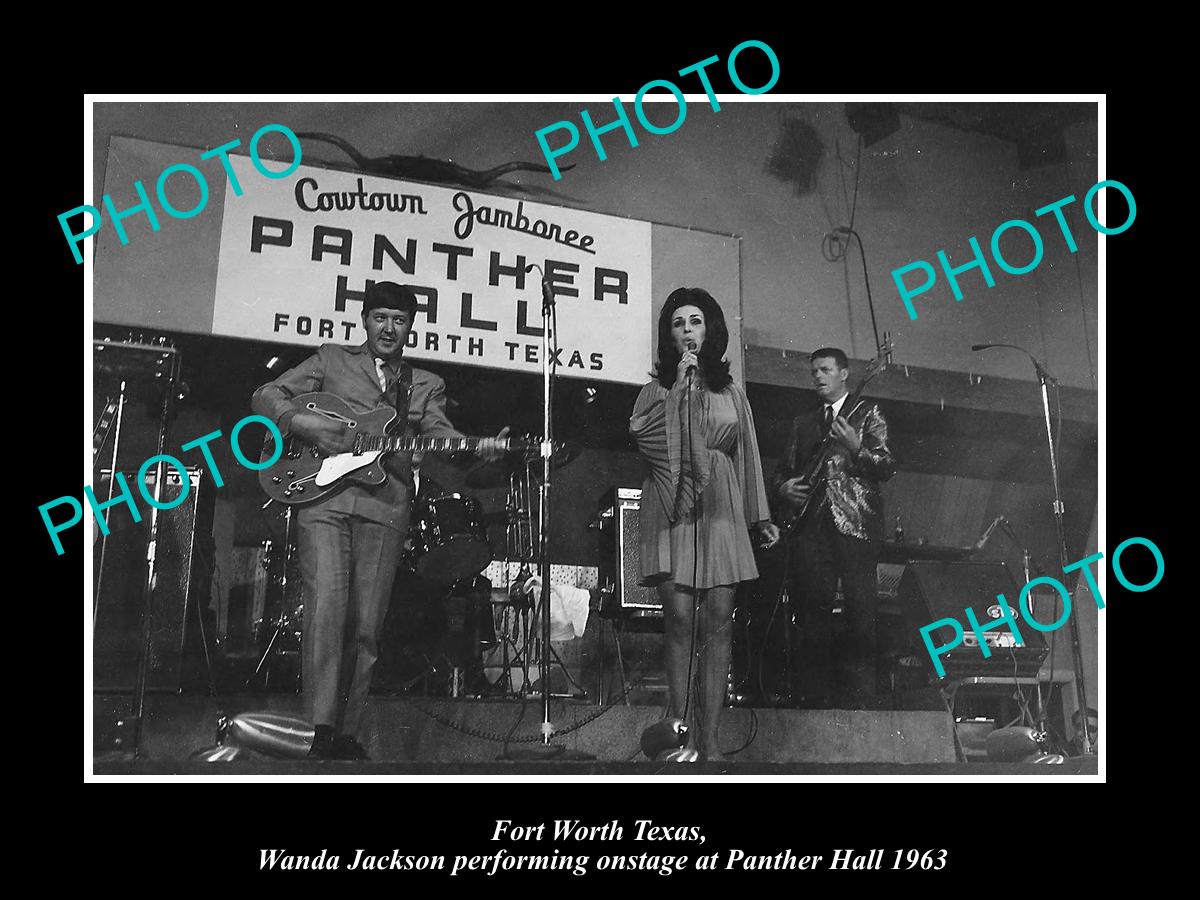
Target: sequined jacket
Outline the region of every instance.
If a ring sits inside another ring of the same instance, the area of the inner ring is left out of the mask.
[[[857,431],[863,444],[855,457],[838,441],[826,464],[828,478],[826,487],[809,517],[810,522],[818,521],[819,517],[830,516],[837,530],[843,534],[866,540],[880,540],[883,535],[883,510],[879,483],[893,477],[896,462],[888,445],[887,422],[875,402],[865,401],[847,420]],[[824,412],[822,406],[794,418],[787,452],[773,476],[770,495],[780,523],[788,522],[794,515],[797,508],[780,496],[779,489],[784,482],[800,473],[821,444],[821,422]]]

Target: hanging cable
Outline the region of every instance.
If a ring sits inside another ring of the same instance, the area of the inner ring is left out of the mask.
[[[1096,368],[1092,356],[1090,337],[1087,325],[1087,319],[1084,292],[1079,254],[1075,252],[1075,259],[1079,289],[1079,297],[1083,332],[1087,357],[1089,365],[1088,372],[1094,391],[1097,387],[1095,370]]]
[[[861,153],[863,142],[861,132],[858,136],[855,167],[855,176],[854,195],[850,211],[850,219],[849,230],[853,232],[856,209],[859,184],[859,179],[861,168]]]
[[[821,249],[823,257],[830,262],[845,261],[849,244],[848,237],[853,237],[858,243],[877,356],[882,353],[882,349],[865,256],[865,248],[860,235],[854,230],[861,163],[862,136],[859,136],[855,167],[855,182],[853,198],[850,207],[849,226],[838,226],[823,236]],[[843,177],[843,188],[844,200],[846,194]],[[841,159],[839,150],[839,164],[844,165]]]

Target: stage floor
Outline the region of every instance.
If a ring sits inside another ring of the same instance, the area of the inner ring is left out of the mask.
[[[332,776],[336,777],[381,776],[611,776],[674,777],[707,776],[837,776],[853,778],[863,776],[1052,776],[1097,775],[1097,758],[1069,758],[1064,765],[1003,764],[997,763],[911,764],[726,763],[668,764],[654,762],[566,761],[523,762],[499,761],[483,763],[283,761],[210,764],[181,761],[141,761],[96,758],[95,775],[198,776]]]
[[[132,758],[128,729],[115,727],[129,707],[129,694],[95,694],[94,699],[94,770],[97,775],[315,775],[344,776],[399,775],[571,775],[667,776],[708,775],[1057,775],[1097,773],[1097,759],[1069,759],[1065,765],[1028,765],[957,761],[949,716],[945,712],[922,710],[884,711],[767,709],[727,709],[722,720],[721,747],[732,761],[685,765],[647,761],[638,747],[642,730],[662,717],[661,706],[618,705],[605,709],[584,701],[553,700],[550,719],[557,730],[553,743],[596,758],[587,761],[557,760],[518,761],[498,759],[507,747],[516,752],[540,747],[541,701],[488,700],[372,696],[359,738],[372,758],[370,762],[283,760],[261,757],[217,763],[195,761],[192,754],[215,746],[218,718],[255,711],[300,714],[301,698],[296,695],[236,695],[219,698],[194,695],[149,694],[137,759]]]

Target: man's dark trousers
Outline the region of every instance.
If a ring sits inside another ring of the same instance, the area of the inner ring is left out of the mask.
[[[878,549],[875,542],[844,535],[834,525],[826,507],[792,539],[790,570],[793,602],[797,611],[797,657],[793,665],[800,695],[805,698],[804,705],[859,709],[872,708],[877,691],[877,610],[876,567]],[[842,578],[843,599],[841,615],[833,615],[838,575]]]

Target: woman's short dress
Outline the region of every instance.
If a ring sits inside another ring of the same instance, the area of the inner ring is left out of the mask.
[[[654,380],[644,386],[637,399],[630,422],[630,430],[650,470],[643,486],[639,523],[642,571],[646,585],[669,581],[702,589],[758,578],[748,527],[770,517],[752,414],[744,391],[733,381],[719,393],[679,384],[668,391]]]

